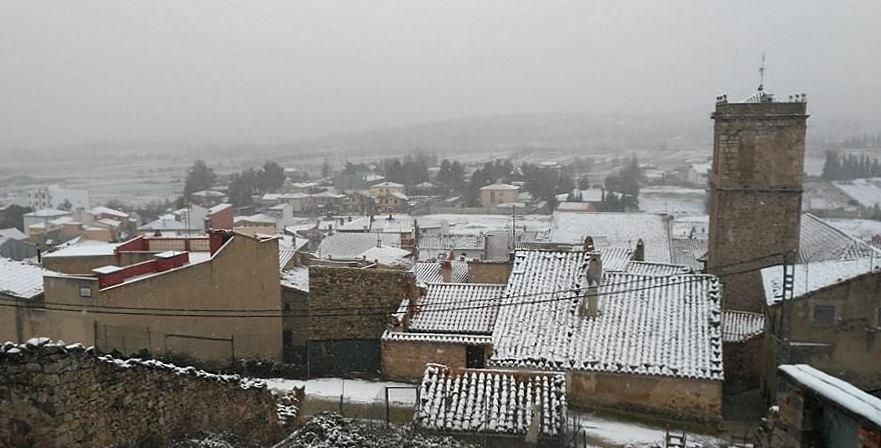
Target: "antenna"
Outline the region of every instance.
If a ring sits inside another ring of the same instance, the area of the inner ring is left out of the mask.
[[[758,91],[761,92],[763,91],[763,86],[765,67],[765,54],[763,51],[762,55],[761,64],[759,68],[760,80],[759,86],[758,87]]]

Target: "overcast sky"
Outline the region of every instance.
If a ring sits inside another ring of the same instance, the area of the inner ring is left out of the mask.
[[[666,113],[712,109],[715,96],[726,91],[732,98],[742,98],[755,90],[761,53],[767,52],[766,87],[784,98],[790,93],[807,91],[813,118],[847,120],[881,116],[880,0],[686,0],[574,1],[384,0],[223,2],[219,1],[32,1],[0,0],[0,143],[19,145],[73,144],[94,141],[166,141],[232,143],[281,143],[337,132],[497,114],[559,112]]]

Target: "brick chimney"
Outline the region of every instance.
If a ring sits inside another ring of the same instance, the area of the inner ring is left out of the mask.
[[[446,259],[440,260],[441,268],[441,274],[443,283],[450,283],[452,280],[452,261],[454,257],[452,250]]]
[[[632,255],[631,259],[634,261],[645,261],[645,246],[643,241],[640,237],[637,242],[636,247]]]

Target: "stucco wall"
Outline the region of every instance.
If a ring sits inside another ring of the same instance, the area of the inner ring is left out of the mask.
[[[714,381],[656,376],[624,375],[607,374],[582,371],[569,371],[567,375],[567,399],[570,406],[583,408],[604,407],[617,410],[630,410],[679,419],[692,419],[702,421],[717,421],[721,419],[722,403],[722,381]]]
[[[71,342],[94,344],[104,350],[116,349],[128,353],[134,353],[141,349],[147,349],[154,353],[174,352],[187,354],[205,360],[254,357],[282,359],[282,341],[281,293],[279,288],[277,240],[259,241],[237,234],[209,261],[190,265],[101,290],[97,286],[97,281],[84,278],[46,277],[44,281],[46,302],[66,303],[90,312],[85,313],[54,310],[47,310],[47,332],[33,336],[46,336]],[[183,310],[228,310],[251,316],[258,315],[267,317],[224,317],[222,312],[201,313],[191,316],[185,311],[143,312],[143,308]],[[80,286],[91,286],[93,298],[80,298]],[[275,310],[256,313],[245,310]],[[197,337],[220,339],[216,340],[197,339]],[[125,313],[140,312],[136,316]]]

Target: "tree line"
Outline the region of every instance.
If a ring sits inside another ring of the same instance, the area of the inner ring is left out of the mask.
[[[875,158],[871,158],[867,155],[848,154],[844,155],[836,151],[827,151],[823,171],[821,177],[825,180],[848,180],[881,176],[881,163]]]

